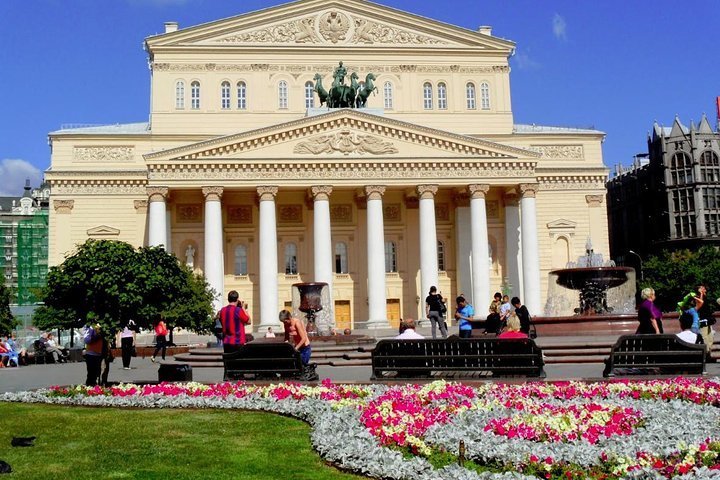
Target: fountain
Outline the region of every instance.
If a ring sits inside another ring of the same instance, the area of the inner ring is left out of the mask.
[[[293,312],[299,311],[305,314],[307,320],[305,325],[309,336],[327,335],[334,324],[330,307],[329,290],[328,283],[318,282],[313,283],[297,283],[292,285],[293,289]]]
[[[578,258],[578,262],[568,262],[566,268],[551,271],[545,315],[550,316],[577,315],[630,314],[635,312],[635,272],[632,268],[615,266],[613,261],[604,262],[602,254],[594,253],[591,241],[589,238],[586,244],[586,254]]]

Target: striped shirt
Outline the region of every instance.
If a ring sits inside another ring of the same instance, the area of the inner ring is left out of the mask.
[[[231,304],[222,308],[219,313],[223,331],[223,344],[236,345],[244,345],[246,342],[245,330],[244,325],[249,323],[250,319],[247,313],[241,307]]]

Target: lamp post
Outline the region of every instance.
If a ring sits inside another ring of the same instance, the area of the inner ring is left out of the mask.
[[[640,280],[641,282],[644,281],[644,277],[642,265],[642,260],[641,256],[632,250],[629,250],[628,253],[635,255],[638,259],[639,260]]]

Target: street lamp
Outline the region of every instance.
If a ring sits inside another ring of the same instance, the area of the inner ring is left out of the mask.
[[[637,257],[639,261],[640,279],[640,281],[644,281],[644,276],[642,266],[642,260],[641,256],[632,250],[627,251]]]

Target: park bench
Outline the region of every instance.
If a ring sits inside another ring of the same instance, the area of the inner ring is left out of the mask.
[[[690,344],[680,340],[676,335],[665,334],[661,335],[624,335],[620,337],[612,348],[609,358],[605,360],[604,377],[612,377],[617,374],[628,375],[677,374],[683,373],[700,375],[705,373],[705,346]]]
[[[249,342],[239,347],[237,351],[223,354],[224,380],[241,380],[247,375],[253,375],[257,378],[267,377],[274,378],[278,376],[283,378],[296,377],[303,373],[303,365],[299,353],[288,343],[276,341],[271,342],[265,341]]]
[[[430,376],[434,372],[485,372],[497,376],[522,376],[545,377],[544,362],[541,349],[531,339],[500,339],[493,337],[462,339],[456,336],[452,336],[446,339],[401,340],[395,339],[386,339],[378,342],[371,354],[373,380],[388,378],[385,374],[395,372],[397,378],[417,378]]]

